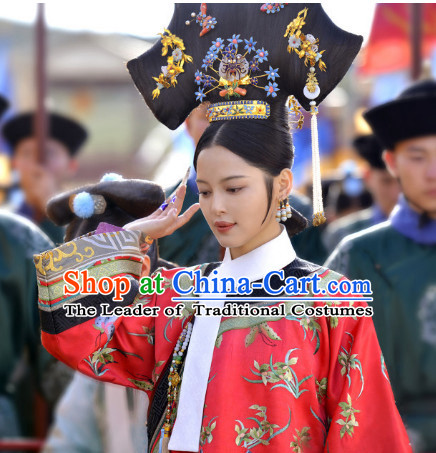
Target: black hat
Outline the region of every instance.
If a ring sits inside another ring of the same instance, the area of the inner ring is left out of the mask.
[[[9,106],[9,102],[4,97],[0,95],[0,118],[4,112]]]
[[[87,132],[83,126],[76,121],[72,119],[56,113],[48,113],[47,118],[49,125],[48,131],[50,137],[62,143],[68,150],[71,155],[75,155],[87,138]],[[5,123],[2,130],[3,136],[12,148],[14,149],[21,140],[27,138],[34,136],[34,121],[35,116],[34,112],[29,112],[14,116]]]
[[[98,183],[84,186],[58,195],[50,200],[47,205],[47,215],[54,223],[60,226],[68,224],[64,241],[69,241],[73,239],[96,229],[100,222],[104,222],[121,227],[132,221],[151,214],[164,202],[165,196],[162,187],[150,181],[133,179],[123,179],[119,174],[106,174]]]
[[[436,81],[432,80],[425,80],[413,84],[406,89],[394,100],[375,107],[364,113],[364,117],[370,125],[373,131],[385,149],[393,150],[398,142],[412,138],[436,134],[436,122],[434,116],[436,109]]]
[[[317,69],[316,74],[319,83],[320,93],[316,100],[317,105],[328,95],[344,76],[360,48],[362,41],[362,37],[346,32],[335,25],[323,10],[320,4],[286,4],[272,14],[261,9],[261,5],[248,3],[207,3],[207,16],[211,25],[209,32],[200,36],[201,26],[194,20],[188,25],[192,13],[198,11],[199,4],[176,3],[173,17],[167,29],[172,35],[183,41],[184,64],[173,86],[161,90],[159,96],[154,98],[153,92],[156,88],[156,80],[163,72],[162,67],[168,70],[172,49],[164,48],[161,40],[142,55],[128,62],[127,67],[137,87],[157,119],[171,129],[176,129],[199,103],[195,93],[199,88],[195,81],[197,71],[201,71],[201,63],[210,52],[211,46],[220,38],[226,47],[233,38],[238,41],[242,50],[251,37],[256,44],[256,50],[266,50],[259,61],[266,66],[260,70],[262,85],[260,89],[252,84],[246,85],[246,96],[242,96],[240,100],[250,100],[260,96],[265,97],[264,84],[268,85],[264,69],[279,68],[280,76],[270,77],[268,81],[277,85],[278,90],[264,100],[269,102],[278,101],[282,103],[292,94],[306,110],[310,109],[309,101],[303,93],[308,76],[309,66],[294,53],[288,53],[287,49],[289,37],[284,38],[288,25],[307,7],[308,11],[304,21],[303,32],[312,39],[319,39],[319,50],[322,54],[322,60],[327,67],[326,71]],[[204,25],[204,21],[201,17],[202,10],[196,19]],[[253,58],[253,54],[249,54],[246,59]],[[220,98],[215,90],[216,97],[215,102]]]
[[[376,137],[372,134],[367,134],[358,136],[353,140],[353,145],[356,150],[361,157],[367,161],[372,168],[381,169],[386,169],[386,166],[382,158],[383,148],[380,144]]]

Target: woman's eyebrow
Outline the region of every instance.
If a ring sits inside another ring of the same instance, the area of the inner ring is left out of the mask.
[[[225,182],[234,179],[242,178],[246,178],[249,176],[245,175],[233,175],[235,176],[231,176],[221,179],[220,182]],[[196,182],[199,183],[203,183],[208,184],[206,181],[199,179],[197,179]]]

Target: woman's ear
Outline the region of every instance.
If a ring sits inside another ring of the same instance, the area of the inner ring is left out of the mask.
[[[288,197],[288,196],[291,192],[293,185],[293,175],[291,170],[287,168],[282,170],[278,176],[279,190],[279,198],[283,200],[284,199]]]

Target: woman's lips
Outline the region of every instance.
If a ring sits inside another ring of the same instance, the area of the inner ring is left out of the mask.
[[[223,233],[229,231],[232,227],[236,225],[235,223],[224,222],[222,221],[218,221],[214,223],[214,224],[217,230],[221,233]]]

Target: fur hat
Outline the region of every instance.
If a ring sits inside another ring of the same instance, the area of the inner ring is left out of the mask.
[[[151,214],[162,204],[165,198],[164,191],[159,185],[149,181],[133,179],[124,179],[118,174],[109,174],[102,177],[101,182],[80,187],[70,191],[62,193],[49,200],[47,207],[47,215],[54,223],[60,226],[67,225],[65,241],[69,241],[73,239],[96,229],[99,223],[104,222],[120,227],[132,221]]]
[[[48,113],[48,120],[49,125],[48,132],[49,137],[58,141],[66,147],[71,156],[75,155],[86,140],[88,134],[85,128],[76,121],[72,119],[57,113]],[[20,140],[34,136],[34,130],[35,112],[29,112],[17,115],[9,119],[3,126],[2,132],[5,139],[14,150]]]
[[[377,106],[364,113],[364,117],[371,127],[384,149],[393,150],[398,142],[418,137],[430,135],[436,135],[436,122],[434,118],[434,113],[436,109],[436,81],[432,80],[425,80],[414,83],[406,89],[394,100]]]
[[[371,134],[357,136],[353,141],[353,145],[356,150],[361,157],[367,161],[372,168],[381,169],[386,169],[385,163],[382,158],[383,148],[380,144],[376,137],[372,134]]]

